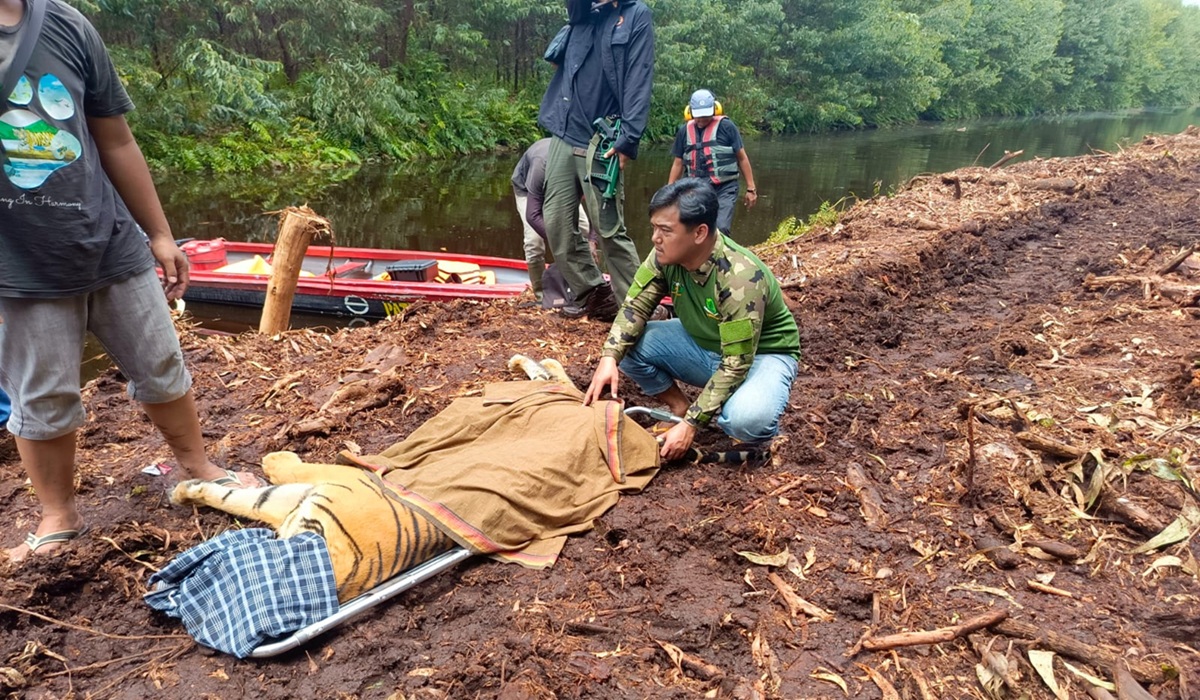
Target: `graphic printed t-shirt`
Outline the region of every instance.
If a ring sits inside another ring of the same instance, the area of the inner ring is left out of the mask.
[[[155,264],[142,233],[103,170],[86,118],[122,115],[133,108],[98,33],[78,11],[58,0],[48,0],[43,29],[28,64],[12,93],[0,101],[0,148],[4,171],[0,175],[0,296],[46,298],[71,296],[95,291]],[[24,20],[15,27],[0,27],[0,64],[9,64],[28,23]]]

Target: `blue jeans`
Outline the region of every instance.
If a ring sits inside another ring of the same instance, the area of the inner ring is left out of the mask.
[[[11,405],[8,396],[0,389],[0,429],[3,429],[7,421],[10,414],[10,409]]]
[[[620,363],[620,370],[635,382],[645,394],[656,396],[668,390],[678,380],[693,386],[704,387],[719,367],[722,355],[699,347],[677,319],[663,321],[650,321],[639,340]],[[744,382],[724,404],[716,422],[723,432],[740,441],[754,443],[769,440],[779,433],[779,417],[787,407],[792,383],[797,373],[797,359],[785,354],[758,354]]]

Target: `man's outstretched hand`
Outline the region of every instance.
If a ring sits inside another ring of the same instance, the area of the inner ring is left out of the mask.
[[[610,357],[603,357],[598,364],[584,398],[583,405],[589,405],[601,398],[605,389],[607,387],[612,399],[619,400],[618,390],[619,386],[619,371],[616,360]]]

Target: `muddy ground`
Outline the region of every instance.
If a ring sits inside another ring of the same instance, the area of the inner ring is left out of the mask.
[[[1157,698],[1200,698],[1200,604],[1197,497],[1189,489],[1200,444],[1200,353],[1195,332],[1200,265],[1189,258],[1171,273],[1157,274],[1182,249],[1200,242],[1200,130],[1151,137],[1118,153],[1022,162],[917,178],[899,192],[851,207],[836,227],[761,251],[781,279],[800,325],[805,356],[773,461],[760,467],[678,466],[664,470],[644,494],[624,498],[591,533],[571,539],[557,567],[543,573],[481,560],[435,579],[296,653],[268,661],[241,661],[194,646],[175,622],[153,613],[140,601],[148,574],[185,548],[239,523],[220,513],[173,507],[165,499],[165,480],[139,472],[168,454],[110,372],[87,386],[88,426],[81,432],[79,493],[94,531],[62,552],[5,572],[0,588],[0,687],[19,698],[693,698],[1053,698],[1029,660],[1055,651],[1050,667],[1062,697],[1087,698],[1088,675],[1109,682],[1124,668]],[[311,461],[328,461],[347,445],[372,454],[401,439],[457,396],[510,376],[504,362],[514,352],[562,359],[578,384],[586,384],[606,328],[512,303],[416,305],[405,320],[330,334],[299,330],[280,338],[183,336],[213,454],[227,466],[254,469],[265,452],[290,448]],[[34,525],[36,512],[10,438],[0,438],[0,540],[8,547]],[[886,634],[954,627],[982,615],[1008,619],[971,633],[954,628],[941,643],[873,650]],[[340,383],[371,379],[394,363],[395,382],[323,408]],[[783,555],[768,566],[738,554]],[[1177,540],[1141,546],[1166,528]]]

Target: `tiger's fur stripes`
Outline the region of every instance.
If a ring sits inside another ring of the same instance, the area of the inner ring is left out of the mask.
[[[261,521],[274,528],[281,539],[303,532],[313,532],[325,538],[333,566],[339,600],[344,602],[417,565],[455,546],[455,542],[428,519],[404,503],[393,488],[372,471],[355,466],[305,463],[294,453],[278,452],[267,455],[263,461],[265,473],[272,485],[263,488],[237,489],[199,480],[182,481],[171,492],[171,500],[178,504],[206,505],[240,517]],[[539,363],[523,355],[516,355],[507,362],[510,369],[523,371],[531,380],[547,380],[575,386],[559,362],[547,359]]]
[[[177,484],[170,497],[174,503],[207,505],[240,517],[262,521],[274,528],[282,539],[303,532],[313,532],[324,537],[331,557],[340,602],[346,601],[454,546],[454,542],[429,520],[402,502],[380,477],[367,470],[348,466],[304,463],[292,452],[271,453],[264,458],[264,470],[272,486],[253,489],[235,489],[196,479]]]

